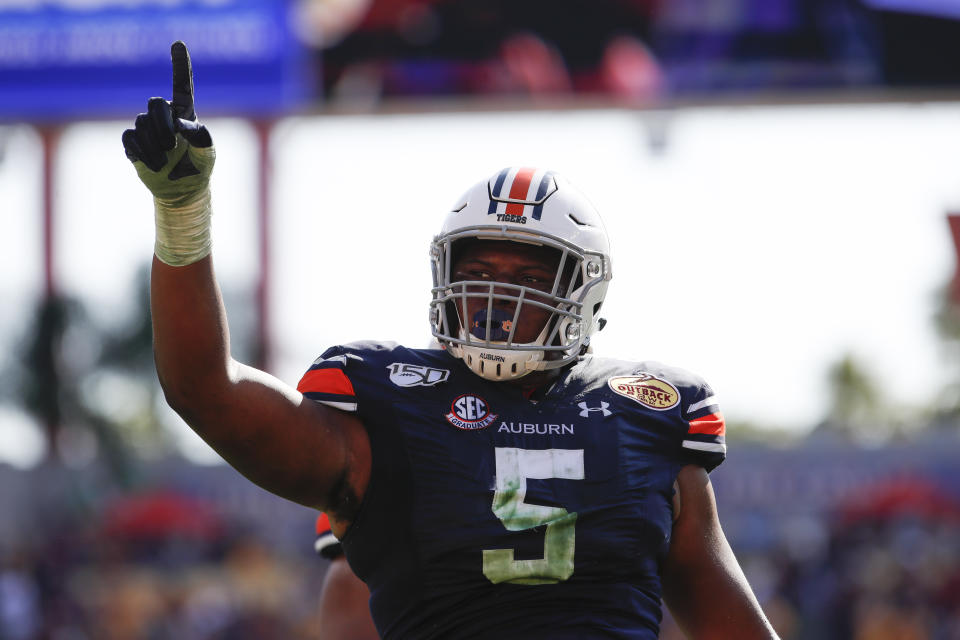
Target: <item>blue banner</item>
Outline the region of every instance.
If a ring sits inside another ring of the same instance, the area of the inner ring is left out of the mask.
[[[128,117],[144,110],[147,98],[158,95],[170,99],[171,83],[170,44],[181,39],[188,45],[193,63],[198,114],[203,115],[274,115],[293,110],[310,96],[312,84],[308,66],[308,51],[296,40],[291,28],[289,0],[92,0],[82,3],[63,1],[0,3],[0,120],[36,122],[90,118]]]

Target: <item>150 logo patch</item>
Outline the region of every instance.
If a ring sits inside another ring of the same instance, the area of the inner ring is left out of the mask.
[[[387,367],[390,372],[390,377],[391,382],[400,387],[429,386],[433,386],[448,379],[450,374],[450,370],[427,367],[427,366],[402,363],[393,363]]]

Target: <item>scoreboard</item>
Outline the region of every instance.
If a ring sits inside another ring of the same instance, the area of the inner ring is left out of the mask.
[[[145,108],[147,98],[158,95],[170,98],[170,44],[182,39],[189,48],[194,66],[200,115],[266,115],[290,112],[312,95],[308,51],[295,37],[291,22],[291,1],[283,0],[69,0],[36,2],[0,0],[0,121],[42,122],[91,118],[129,117]]]

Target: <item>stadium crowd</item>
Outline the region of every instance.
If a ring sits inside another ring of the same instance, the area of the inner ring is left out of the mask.
[[[821,90],[839,91],[881,87],[954,87],[960,80],[955,66],[944,62],[956,56],[959,28],[947,7],[938,3],[874,2],[867,0],[726,0],[710,3],[710,10],[691,0],[603,0],[567,2],[561,8],[543,1],[470,3],[459,0],[342,0],[336,3],[302,0],[301,29],[317,51],[323,95],[333,102],[344,101],[352,105],[391,96],[514,95],[603,94],[644,103],[665,98]]]

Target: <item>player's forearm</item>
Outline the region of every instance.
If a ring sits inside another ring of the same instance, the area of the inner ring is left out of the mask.
[[[211,392],[229,380],[229,339],[225,314],[209,256],[210,244],[211,195],[209,182],[216,158],[212,137],[197,117],[194,105],[192,70],[189,54],[184,43],[178,41],[171,46],[173,81],[171,103],[157,96],[147,102],[147,111],[136,116],[134,128],[123,131],[122,142],[126,156],[133,164],[138,176],[153,196],[156,237],[151,282],[151,306],[156,366],[168,402],[181,412],[198,403],[210,402]]]
[[[680,496],[679,516],[674,524],[669,552],[663,574],[664,598],[679,625],[689,638],[703,640],[734,638],[746,640],[777,640],[777,636],[760,607],[719,524],[713,492],[706,472],[696,465],[682,468],[677,478]]]
[[[229,379],[230,355],[228,327],[218,285],[215,279],[210,256],[188,266],[172,267],[154,257],[151,280],[151,309],[156,367],[160,381],[169,403],[180,412],[195,410],[197,404],[210,399],[217,388],[225,386]]]
[[[778,640],[777,635],[766,618],[728,545],[725,550],[718,553],[715,560],[723,564],[705,571],[701,568],[693,569],[685,576],[678,576],[676,570],[664,583],[664,596],[673,615],[687,637],[693,640],[725,640],[733,637],[744,640]]]

